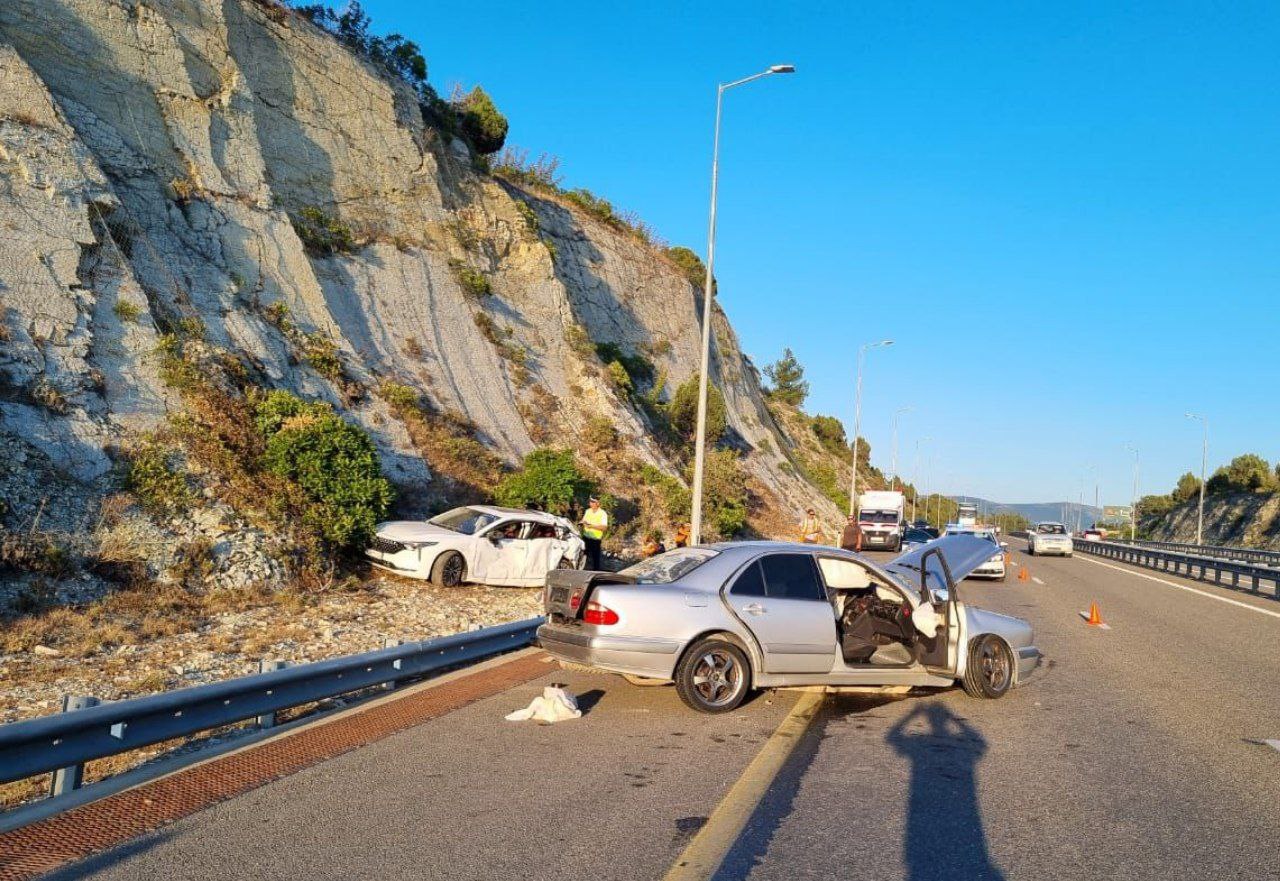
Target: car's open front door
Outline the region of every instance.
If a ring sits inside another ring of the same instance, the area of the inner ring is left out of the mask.
[[[917,584],[922,600],[932,603],[942,623],[937,634],[932,640],[922,638],[923,651],[920,657],[921,663],[932,672],[952,674],[956,668],[958,648],[962,641],[962,616],[956,589],[956,582],[941,547],[928,547],[918,558],[919,567]]]

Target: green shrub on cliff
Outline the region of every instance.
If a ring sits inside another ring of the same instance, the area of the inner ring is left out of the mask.
[[[479,85],[464,97],[454,102],[454,107],[460,119],[462,132],[477,152],[486,155],[495,153],[502,149],[508,130],[508,121],[498,110],[491,98]]]

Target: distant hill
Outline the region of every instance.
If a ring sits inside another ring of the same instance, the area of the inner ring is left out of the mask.
[[[1076,502],[1014,503],[1002,503],[971,496],[954,496],[955,501],[965,501],[978,504],[981,511],[985,513],[1018,513],[1033,523],[1041,521],[1063,521],[1064,516],[1074,523],[1076,507]],[[1082,523],[1087,526],[1101,519],[1102,510],[1086,504],[1082,509]]]

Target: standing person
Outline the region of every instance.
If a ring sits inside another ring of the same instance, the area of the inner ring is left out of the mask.
[[[587,558],[587,568],[594,571],[600,571],[602,567],[601,543],[609,527],[609,514],[601,508],[600,501],[597,497],[590,497],[588,509],[583,515],[580,522],[582,529]]]
[[[862,550],[863,537],[856,515],[851,514],[841,534],[840,545],[842,549],[858,552]]]
[[[679,526],[673,538],[674,547],[679,548],[687,547],[688,545],[691,532],[691,527],[689,523],[684,523]]]
[[[647,537],[642,547],[642,557],[646,559],[657,555],[664,552],[665,549],[660,539],[660,535],[655,531],[651,531]]]
[[[821,523],[817,517],[814,508],[807,509],[805,518],[801,521],[800,528],[800,538],[801,542],[815,544],[820,543],[823,537],[823,532]]]

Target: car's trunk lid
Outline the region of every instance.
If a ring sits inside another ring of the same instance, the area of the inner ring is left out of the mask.
[[[558,623],[569,623],[580,619],[583,611],[595,587],[600,584],[630,584],[636,581],[632,578],[618,573],[564,569],[556,569],[548,572],[544,600],[544,606],[548,620]]]

